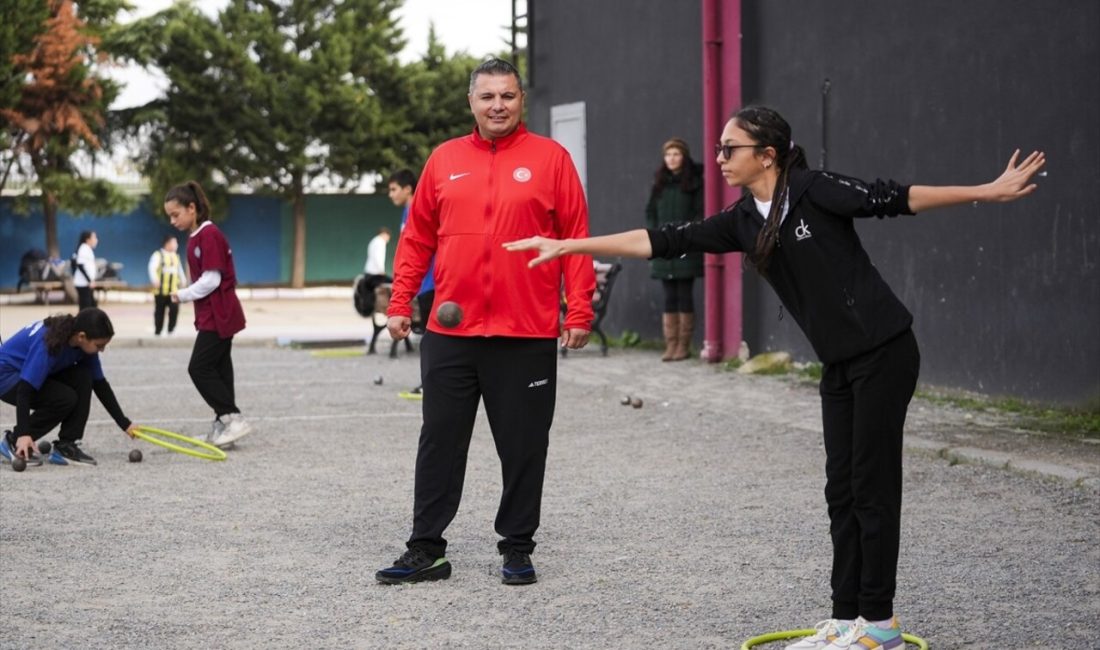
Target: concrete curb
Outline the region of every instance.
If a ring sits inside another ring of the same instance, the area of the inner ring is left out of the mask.
[[[279,287],[238,287],[235,292],[241,301],[297,299],[309,300],[326,299],[351,300],[353,293],[353,289],[349,281],[348,285],[336,285],[299,288]],[[149,287],[134,287],[110,289],[108,293],[109,301],[115,303],[151,303],[153,297]],[[0,305],[35,305],[38,297],[32,290],[16,293],[10,292],[0,293]],[[62,291],[56,289],[51,295],[51,301],[59,306],[72,305],[66,302]],[[58,299],[52,300],[55,295]]]
[[[1100,477],[1067,465],[1037,460],[1006,452],[968,447],[953,447],[938,441],[911,435],[906,435],[905,446],[907,451],[945,459],[951,464],[965,463],[985,466],[1025,474],[1034,475],[1080,487],[1091,489],[1100,489]]]
[[[272,348],[280,347],[303,348],[312,348],[365,347],[370,339],[360,338],[349,338],[345,336],[292,336],[250,337],[245,335],[234,337],[233,347]],[[194,332],[170,337],[158,337],[152,336],[132,337],[118,336],[111,340],[111,348],[191,348],[195,339]],[[390,338],[383,339],[388,343]]]

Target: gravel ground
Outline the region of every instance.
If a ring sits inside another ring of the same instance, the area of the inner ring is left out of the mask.
[[[738,376],[693,362],[660,365],[654,353],[614,351],[608,359],[585,351],[562,362],[536,561],[541,581],[530,588],[501,586],[492,523],[499,496],[499,465],[483,415],[475,428],[462,507],[448,532],[454,576],[441,583],[384,588],[373,581],[373,572],[401,554],[409,528],[420,404],[395,397],[419,375],[416,356],[319,358],[306,351],[242,345],[235,350],[239,403],[260,427],[221,463],[196,460],[125,438],[96,402],[84,444],[100,466],[31,468],[21,474],[0,470],[0,600],[7,617],[0,648],[736,648],[748,636],[811,624],[828,615],[829,548],[818,403],[814,387],[782,379]],[[1100,489],[914,452],[906,458],[906,490],[897,610],[907,631],[927,639],[932,648],[1095,648],[1100,634]],[[135,421],[191,434],[204,430],[211,417],[186,376],[187,347],[121,347],[110,349],[103,361],[124,409]],[[909,435],[968,430],[963,415],[923,405],[911,414]],[[642,410],[618,404],[627,392],[645,399]],[[1096,449],[1083,445],[1076,459],[1091,467]],[[145,461],[131,465],[126,453],[143,448]],[[9,428],[15,411],[4,405],[0,423]]]

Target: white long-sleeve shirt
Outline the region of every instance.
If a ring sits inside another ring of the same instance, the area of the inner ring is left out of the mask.
[[[178,291],[178,295],[180,302],[188,302],[201,299],[213,292],[221,284],[221,273],[217,270],[208,270],[203,272],[199,279],[194,282],[191,286]]]
[[[368,249],[368,254],[364,270],[365,274],[370,275],[385,275],[385,267],[387,240],[382,234],[376,236],[369,242]]]
[[[77,250],[77,268],[73,274],[74,287],[88,287],[95,280],[97,273],[96,259],[94,251],[90,245],[86,243],[82,243]]]

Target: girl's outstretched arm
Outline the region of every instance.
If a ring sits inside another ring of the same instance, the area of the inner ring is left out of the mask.
[[[909,207],[912,212],[916,213],[931,209],[976,201],[989,202],[1006,202],[1015,200],[1031,193],[1037,188],[1037,184],[1031,183],[1031,178],[1045,165],[1045,154],[1037,151],[1033,152],[1017,165],[1020,152],[1018,148],[1011,157],[1005,170],[997,179],[987,184],[972,186],[928,186],[912,185],[909,191]]]
[[[645,258],[652,257],[652,249],[648,233],[645,229],[637,229],[616,234],[579,239],[571,239],[557,240],[538,236],[520,240],[504,243],[504,248],[511,251],[535,250],[540,254],[528,262],[529,269],[564,255],[574,254]]]

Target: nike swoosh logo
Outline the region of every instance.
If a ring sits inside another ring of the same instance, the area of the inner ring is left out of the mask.
[[[463,177],[466,176],[470,175],[470,172],[465,172],[467,173],[451,174],[450,173],[449,180],[453,181]]]

